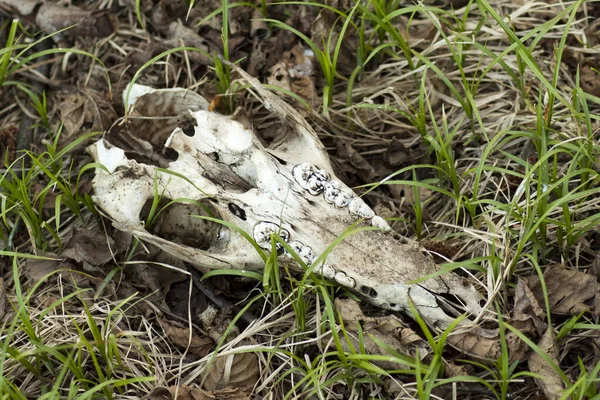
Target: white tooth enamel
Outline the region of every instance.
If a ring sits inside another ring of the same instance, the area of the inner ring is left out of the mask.
[[[359,197],[355,197],[349,204],[349,210],[350,214],[363,218],[369,219],[374,217],[375,215],[374,211]]]
[[[391,228],[387,222],[382,217],[375,215],[371,220],[371,225],[384,231],[385,232],[391,231]]]
[[[334,278],[337,283],[341,285],[346,287],[353,288],[357,285],[356,284],[355,280],[342,271],[339,271],[335,273],[335,277]]]
[[[313,165],[308,163],[304,163],[296,166],[292,169],[292,174],[297,183],[304,189],[309,191],[310,194],[317,195],[324,191],[324,186],[329,179],[328,173],[324,170],[320,169]]]
[[[310,266],[314,260],[316,258],[312,249],[310,246],[307,246],[302,243],[298,241],[292,241],[288,243],[290,247],[307,266]]]
[[[279,234],[282,239],[286,242],[289,241],[289,232],[286,230],[281,228],[278,224],[270,222],[265,221],[261,221],[254,226],[253,233],[254,239],[260,247],[266,250],[271,250],[271,234]],[[276,243],[276,247],[278,251],[282,248],[281,243]]]
[[[334,205],[339,208],[345,207],[349,205],[351,201],[355,196],[353,192],[347,188],[337,180],[331,180],[326,182],[324,186],[324,197],[325,201],[329,203]]]
[[[325,263],[323,264],[317,268],[316,272],[318,273],[327,279],[331,280],[335,278],[336,273],[335,269],[329,264]]]

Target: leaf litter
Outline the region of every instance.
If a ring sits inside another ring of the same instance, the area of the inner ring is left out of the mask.
[[[188,5],[182,1],[141,1],[147,32],[134,25],[135,1],[93,3],[57,8],[50,1],[44,5],[49,18],[37,22],[35,3],[3,1],[0,7],[10,6],[10,19],[18,14],[31,17],[25,21],[49,32],[79,19],[99,18],[91,38],[78,29],[56,38],[64,44],[75,44],[88,49],[96,48],[100,58],[110,67],[114,93],[110,93],[89,59],[72,55],[50,66],[48,94],[51,115],[58,115],[65,128],[64,145],[86,131],[109,129],[122,109],[120,93],[135,71],[130,65],[137,60],[137,67],[164,49],[177,45],[194,45],[213,53],[223,52],[219,37],[222,21],[219,16],[199,28],[195,25],[211,10],[220,6],[221,2],[193,8],[187,20]],[[108,273],[122,261],[123,274],[114,275],[127,290],[103,291],[104,297],[91,302],[96,320],[106,321],[109,332],[136,332],[155,364],[172,363],[173,368],[162,378],[167,387],[176,381],[179,358],[187,347],[188,330],[185,345],[180,345],[171,358],[160,355],[172,348],[155,335],[164,326],[165,316],[183,318],[180,325],[186,327],[190,300],[206,302],[201,292],[193,292],[196,299],[189,299],[189,284],[185,275],[174,272],[174,279],[165,278],[163,266],[154,266],[159,253],[113,231],[107,233],[67,225],[62,233],[73,233],[62,249],[56,243],[49,255],[62,261],[30,261],[20,270],[32,283],[59,269],[78,271],[47,282],[40,303],[45,309],[64,296],[65,277],[69,276],[75,288],[101,289]],[[581,330],[557,341],[555,329],[566,317],[582,315],[586,318],[598,314],[598,275],[577,268],[596,259],[598,240],[590,233],[582,253],[570,254],[564,265],[546,263],[542,282],[525,261],[517,267],[514,291],[506,291],[515,302],[505,301],[510,323],[533,340],[556,364],[571,365],[565,353],[581,354],[585,364],[593,366],[600,352],[597,336],[587,337]],[[319,132],[349,183],[357,185],[379,180],[401,168],[429,160],[417,130],[404,119],[383,110],[344,109],[346,92],[338,89],[330,116],[325,120],[309,112],[304,114]],[[194,386],[171,386],[168,394],[196,398],[248,398],[241,384],[267,389],[277,387],[272,377],[292,360],[265,362],[259,350],[251,356],[218,356],[206,380],[215,390],[198,387],[202,381],[195,378]],[[247,57],[249,70],[264,81],[283,61],[286,75],[299,65],[288,56],[305,46],[287,31],[269,32],[266,26],[245,18],[241,7],[232,14],[234,21],[230,46],[233,60]],[[353,104],[385,104],[409,111],[417,95],[409,87],[410,79],[395,62],[374,64],[352,93]],[[453,237],[460,243],[459,261],[481,256],[496,237],[492,230],[460,232],[448,216],[452,212],[438,193],[420,191],[429,217],[428,238]],[[253,307],[264,327],[242,325],[239,335],[246,343],[232,337],[218,353],[256,344],[274,348],[282,342],[289,348],[313,350],[317,342],[309,338],[306,345],[284,335],[295,328],[293,315],[276,306],[279,316],[266,307]],[[207,57],[190,54],[174,55],[162,64],[153,64],[140,78],[143,83],[162,87],[195,86],[208,100],[217,94],[200,80],[209,74]],[[495,82],[482,82],[481,93],[495,95],[493,103],[481,102],[482,117],[490,132],[503,126],[526,127],[536,119],[520,106],[513,89],[506,89],[506,78],[499,72]],[[572,77],[579,68],[582,90],[597,96],[597,56],[589,54],[596,44],[597,24],[586,26],[586,47],[572,40],[566,48],[564,66]],[[394,185],[379,188],[368,200],[390,211],[390,218],[403,218],[406,222],[393,225],[407,235],[414,234],[414,193],[411,186]],[[509,333],[510,357],[523,361],[529,353],[528,370],[541,374],[537,385],[546,398],[557,398],[564,385],[545,360]],[[358,325],[398,345],[397,327],[405,325],[400,316],[366,317],[356,310],[346,314],[348,329],[355,334]],[[5,152],[14,160],[14,122],[19,120],[19,109],[5,103],[8,97],[21,95],[2,87],[0,131],[0,153]],[[427,83],[433,112],[452,120],[458,117],[447,87],[434,75]],[[322,37],[330,32],[310,25],[321,13],[308,7],[299,7],[287,17],[274,5],[272,14],[310,36],[313,30]],[[437,38],[429,19],[401,20],[412,46],[428,51]],[[449,343],[463,341],[464,354],[494,359],[499,355],[499,343],[476,336],[449,337]],[[107,308],[132,295],[143,296],[160,292],[140,315],[138,303],[119,324],[109,322]],[[454,139],[455,143],[471,143],[455,149],[458,168],[465,172],[481,159],[476,140],[469,142],[464,138],[472,133],[465,128]],[[323,81],[314,76],[289,89],[318,108]],[[258,130],[276,122],[250,98],[240,99]],[[49,340],[74,341],[78,338],[46,318],[41,327]],[[13,275],[5,267],[4,289],[0,288],[0,303],[15,304]],[[82,324],[80,303],[69,301],[65,303],[67,313],[51,311],[55,320],[74,318]],[[514,17],[515,27],[527,30],[544,16],[533,11],[525,18]],[[130,370],[142,375],[155,373],[134,356],[124,358]],[[446,55],[438,48],[438,66],[446,71],[453,82],[457,81]],[[352,37],[345,41],[343,67],[354,65]],[[490,174],[485,180],[489,197],[504,183]],[[490,48],[497,52],[499,32],[494,25],[488,31]],[[213,345],[229,322],[226,315],[216,322]],[[223,278],[231,286],[255,291],[253,283]],[[201,315],[209,308],[203,303],[192,316],[195,323],[203,327]],[[176,286],[181,293],[168,305],[160,303]],[[34,146],[40,147],[48,139],[38,126]],[[553,326],[546,327],[548,316],[543,296],[546,287]],[[340,21],[329,18],[327,28],[339,34]],[[502,227],[500,216],[490,214],[488,222],[496,228]],[[250,377],[236,378],[240,366],[247,368]],[[560,33],[550,32],[547,43],[553,44]],[[358,304],[338,297],[336,305],[344,302],[352,308]],[[137,394],[149,393],[155,385],[145,385]],[[72,94],[57,93],[55,81]],[[308,315],[315,327],[318,314],[313,310]],[[13,239],[23,248],[23,231]],[[495,153],[493,162],[500,164],[508,162]],[[286,280],[284,288],[290,294],[296,290]],[[88,95],[89,88],[82,89],[86,82],[98,92]],[[466,56],[476,66],[483,58]],[[534,101],[537,88],[528,82]],[[520,154],[515,148],[506,147],[502,151]],[[84,154],[76,154],[78,161],[89,161]],[[593,3],[586,12],[598,14]],[[133,342],[124,340],[123,344],[134,350]],[[568,340],[576,341],[575,347],[565,347]],[[413,392],[403,386],[400,396]],[[254,366],[266,369],[259,377]],[[405,196],[408,206],[397,207]],[[394,143],[396,154],[386,151]],[[530,385],[528,393],[536,393],[535,385]],[[199,371],[189,374],[189,384]],[[416,343],[423,345],[408,327]],[[179,264],[175,267],[184,271],[187,266]],[[452,2],[455,10],[464,5]],[[315,305],[318,296],[308,297]],[[118,33],[103,42],[114,30]],[[570,133],[567,125],[557,125]],[[430,172],[420,178],[433,178]],[[473,185],[467,178],[463,186]],[[512,9],[509,3],[498,6]]]

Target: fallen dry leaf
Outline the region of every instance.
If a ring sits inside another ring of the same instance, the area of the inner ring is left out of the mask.
[[[64,28],[73,27],[61,34],[72,37],[84,36],[93,37],[105,37],[110,35],[116,30],[116,17],[107,10],[97,11],[89,11],[73,6],[64,6],[45,1],[38,10],[35,20],[38,27],[48,33],[54,33]]]
[[[170,388],[164,387],[157,387],[144,398],[148,400],[232,400],[250,400],[250,397],[244,391],[239,388],[227,388],[209,391],[194,387],[188,386],[171,386]]]
[[[169,268],[141,263],[135,263],[127,266],[126,271],[128,280],[131,285],[147,293],[152,292],[163,294],[167,292],[172,284],[176,282],[179,282],[185,279],[185,275],[181,272]]]
[[[550,310],[551,313],[557,315],[576,315],[583,311],[588,311],[597,316],[600,311],[596,307],[599,301],[600,293],[600,285],[596,277],[577,270],[568,269],[562,265],[557,264],[546,267],[543,276],[547,290]],[[533,276],[528,278],[528,285],[540,305],[545,303],[541,284],[538,276]]]
[[[258,357],[253,353],[239,353],[237,354],[230,354],[226,356],[217,356],[209,370],[209,372],[204,383],[204,387],[208,390],[215,390],[229,387],[242,388],[252,388],[258,380],[260,375]]]
[[[361,325],[363,334],[363,345],[367,354],[384,355],[390,355],[377,344],[376,340],[380,341],[402,354],[414,356],[418,354],[421,359],[429,354],[429,349],[425,341],[412,330],[404,325],[400,319],[393,315],[378,317],[371,317],[365,316],[357,302],[351,299],[336,299],[334,303],[344,322],[344,327],[350,339],[350,343],[343,339],[341,343],[345,351],[351,351],[350,345],[355,351],[360,349],[359,334],[359,324]],[[383,368],[390,369],[398,369],[398,363],[389,361],[374,361],[373,363]]]
[[[313,77],[313,56],[311,51],[306,50],[302,45],[298,44],[292,50],[284,52],[279,62],[270,68],[270,76],[266,78],[269,85],[274,85],[298,95],[307,101],[313,109],[318,107],[320,103],[320,99],[317,93]]]
[[[546,331],[547,325],[544,321],[545,313],[533,293],[527,285],[527,279],[519,277],[515,292],[513,315],[511,319],[511,324],[521,332],[525,334],[537,333],[539,337]]]
[[[532,352],[531,356],[529,357],[528,364],[530,371],[541,376],[535,379],[537,385],[544,393],[547,399],[552,400],[560,398],[565,385],[561,378],[551,366],[536,352]],[[538,344],[539,348],[543,351],[557,364],[559,364],[558,355],[559,357],[559,350],[557,345],[552,327],[549,327],[540,340]]]
[[[188,349],[189,353],[193,354],[201,358],[210,353],[214,347],[214,343],[211,338],[204,336],[200,336],[192,330],[190,338],[190,328],[176,326],[173,322],[163,319],[159,319],[158,322],[169,339],[174,344],[183,348]]]
[[[77,135],[93,131],[106,131],[117,117],[110,101],[101,93],[91,89],[87,88],[86,89],[60,94],[58,100],[60,103],[58,107],[61,121],[66,131],[61,136],[61,145],[63,146],[68,143],[72,142]]]
[[[356,174],[361,180],[370,182],[373,181],[375,173],[374,169],[371,165],[350,143],[340,140],[336,140],[336,149],[338,157],[342,160],[339,166],[345,175],[352,174]]]
[[[79,228],[74,229],[72,236],[61,253],[61,256],[74,260],[79,263],[84,263],[84,268],[86,267],[86,263],[93,266],[99,266],[111,261],[113,257],[111,249],[115,248],[114,241],[103,232],[99,227],[85,229]]]
[[[501,354],[501,345],[498,339],[497,335],[493,335],[487,330],[474,328],[471,331],[449,336],[447,340],[450,345],[465,354],[478,359],[490,361],[496,361]],[[509,359],[511,362],[519,360],[524,360],[530,350],[526,344],[513,333],[508,333],[506,337],[509,353]]]

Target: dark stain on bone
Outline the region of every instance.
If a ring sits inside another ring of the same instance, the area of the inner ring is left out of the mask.
[[[244,221],[247,219],[245,210],[237,205],[233,203],[228,203],[228,207],[229,211],[237,217]]]

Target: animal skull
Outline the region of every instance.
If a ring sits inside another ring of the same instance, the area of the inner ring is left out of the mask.
[[[107,170],[97,169],[93,184],[95,193],[93,200],[113,219],[115,228],[126,231],[203,270],[226,268],[256,270],[264,268],[265,262],[255,244],[267,253],[273,249],[270,235],[278,235],[287,247],[277,242],[275,249],[281,262],[301,270],[288,248],[316,273],[354,291],[376,306],[410,314],[409,297],[423,318],[430,326],[444,328],[458,315],[466,312],[476,316],[482,312],[479,293],[463,277],[450,273],[436,276],[418,283],[409,282],[437,272],[436,265],[417,244],[395,238],[385,220],[376,215],[366,203],[334,175],[327,153],[315,133],[298,113],[243,72],[239,71],[265,106],[291,128],[292,133],[265,148],[252,131],[234,120],[207,110],[208,103],[199,95],[183,89],[157,90],[134,84],[124,95],[129,96],[130,114],[126,119],[129,133],[120,133],[115,140],[127,144],[127,152],[103,139],[88,148],[95,161],[105,166]],[[187,199],[188,204],[176,203],[165,212],[160,226],[150,232],[140,218],[145,203],[158,195],[171,200]],[[189,216],[202,213],[198,203],[225,221],[220,224]],[[331,250],[331,245],[352,226],[364,227],[337,243]],[[160,153],[167,149],[177,151],[177,160],[167,161]],[[320,257],[329,247],[331,251],[325,257]]]

